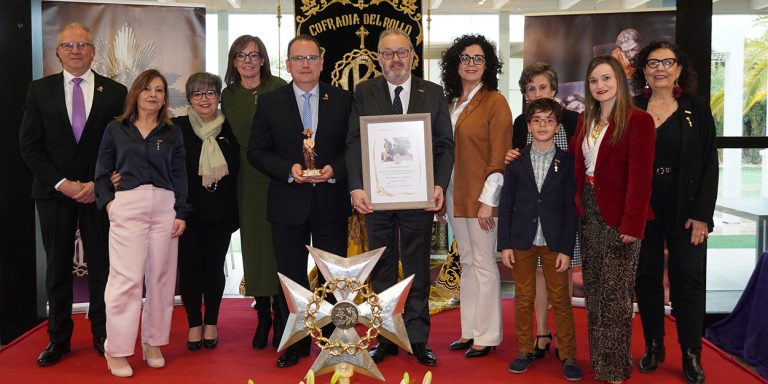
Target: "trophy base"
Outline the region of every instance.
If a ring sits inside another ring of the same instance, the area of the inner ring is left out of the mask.
[[[302,175],[303,177],[307,177],[320,176],[321,174],[321,170],[317,169],[307,169],[302,171]]]

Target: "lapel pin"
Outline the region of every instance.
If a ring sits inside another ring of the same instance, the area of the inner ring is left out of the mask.
[[[553,160],[554,164],[554,172],[558,172],[559,168],[558,166],[559,166],[560,161],[557,159],[555,159]]]
[[[98,92],[102,92],[103,90],[103,86],[99,85],[96,89]]]
[[[423,93],[424,93],[424,90],[422,89],[418,89],[418,92]]]
[[[327,93],[325,95],[324,93],[322,100],[324,101],[328,101],[329,99],[329,97]]]
[[[156,142],[156,150],[159,151],[160,151],[160,146],[163,142],[163,140],[162,139],[158,139]]]

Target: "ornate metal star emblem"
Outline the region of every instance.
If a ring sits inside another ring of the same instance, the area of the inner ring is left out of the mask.
[[[384,248],[371,251],[349,258],[345,258],[308,246],[308,249],[320,271],[328,282],[325,287],[318,288],[317,292],[311,292],[279,273],[280,279],[290,312],[287,324],[278,350],[282,350],[311,334],[319,340],[315,342],[321,347],[322,352],[310,369],[317,375],[332,372],[337,364],[347,363],[353,366],[354,371],[383,381],[383,376],[367,353],[368,343],[379,333],[411,353],[410,344],[402,317],[405,302],[414,276],[412,275],[378,295],[374,293],[364,284],[373,268],[383,252]],[[328,340],[318,336],[318,329],[332,322],[336,328]],[[362,339],[354,327],[359,324],[370,328]],[[338,302],[333,305],[322,299],[332,291]],[[355,304],[354,300],[358,293],[363,294],[365,301],[359,305]]]

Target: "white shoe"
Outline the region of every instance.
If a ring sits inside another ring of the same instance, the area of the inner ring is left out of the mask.
[[[146,361],[148,366],[152,368],[163,368],[165,365],[165,360],[161,353],[159,347],[154,347],[149,345],[143,342],[142,345],[143,359]],[[148,356],[148,349],[152,348],[153,353],[155,349],[160,357],[152,357]]]
[[[107,362],[108,368],[112,375],[118,377],[131,377],[133,374],[132,368],[125,357],[112,357],[108,354],[106,352],[104,356]]]

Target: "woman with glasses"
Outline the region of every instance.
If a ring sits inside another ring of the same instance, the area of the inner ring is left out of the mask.
[[[106,210],[110,220],[109,243],[110,270],[105,292],[107,339],[105,343],[105,357],[111,374],[121,377],[131,376],[134,372],[125,357],[133,355],[140,322],[143,357],[150,368],[163,368],[166,362],[159,348],[169,343],[177,269],[178,239],[186,229],[185,220],[190,210],[187,200],[187,175],[185,165],[186,154],[181,130],[173,124],[168,114],[168,96],[166,79],[156,70],[150,69],[139,74],[132,84],[126,98],[124,112],[106,126],[95,168],[95,193],[99,208]],[[113,172],[118,172],[122,179],[118,187],[114,187],[111,179]],[[146,300],[142,308],[142,289],[146,288]]]
[[[583,273],[589,337],[590,356],[596,380],[619,384],[630,376],[633,366],[630,350],[633,308],[632,300],[637,262],[646,222],[654,218],[649,204],[654,151],[654,136],[653,119],[645,112],[634,107],[626,78],[621,64],[612,56],[597,56],[590,62],[585,75],[585,111],[580,115],[576,132],[569,148],[575,157],[576,203],[583,259]]]
[[[524,67],[518,82],[525,101],[525,110],[532,101],[542,98],[554,99],[558,90],[558,76],[554,69],[549,64],[542,62],[537,62]],[[546,286],[540,257],[537,261],[536,279],[536,290],[534,302],[536,321],[536,334],[533,354],[536,360],[544,358],[549,350],[553,337],[548,325],[549,309]],[[562,109],[560,116],[560,128],[555,135],[554,140],[556,147],[568,152],[568,143],[576,130],[578,113],[567,109]],[[505,161],[509,162],[521,154],[519,150],[532,142],[532,135],[528,131],[528,125],[525,117],[527,113],[523,113],[514,120],[513,127],[513,150],[508,151]],[[580,268],[582,263],[581,258],[580,242],[577,235],[576,245],[573,252],[568,272],[569,282],[569,287],[572,291],[573,268]]]
[[[695,95],[696,78],[690,61],[677,45],[666,42],[651,42],[635,57],[633,85],[636,92],[635,103],[653,117],[656,130],[655,155],[651,204],[656,219],[647,223],[641,249],[635,288],[647,350],[639,362],[639,372],[653,372],[665,358],[664,339],[664,297],[663,276],[665,261],[665,247],[668,251],[667,262],[671,303],[678,333],[678,341],[682,350],[682,364],[685,377],[688,383],[700,383],[705,381],[700,359],[705,309],[705,265],[708,234],[712,231],[718,179],[718,162],[715,141],[715,126],[708,102]]]
[[[279,315],[277,303],[278,284],[274,252],[272,246],[271,228],[266,218],[266,203],[269,178],[249,164],[246,157],[252,124],[259,96],[272,91],[286,84],[281,78],[272,75],[270,68],[270,60],[264,43],[256,36],[244,35],[237,38],[230,47],[225,80],[226,87],[221,94],[221,107],[240,146],[240,169],[237,181],[237,199],[239,210],[241,249],[244,269],[245,295],[255,297],[255,308],[258,312],[258,321],[252,343],[253,348],[261,349],[266,346],[270,329],[274,323],[275,330],[272,341],[273,347],[277,348],[282,332],[280,328],[283,322],[281,319],[272,319],[273,308],[275,316]]]
[[[186,311],[189,328],[187,347],[192,352],[202,347],[210,349],[216,347],[218,340],[217,318],[225,284],[224,265],[232,232],[238,229],[238,218],[236,194],[236,183],[239,165],[239,149],[238,142],[223,114],[218,108],[222,83],[219,77],[210,73],[200,72],[190,76],[186,83],[186,97],[190,104],[186,116],[175,117],[172,121],[182,130],[186,152],[186,165],[188,177],[188,194],[193,210],[188,216],[186,233],[179,240],[179,288]],[[205,314],[203,319],[201,308],[201,298],[205,303]]]
[[[485,356],[502,341],[500,278],[496,258],[496,236],[499,198],[503,184],[504,154],[512,143],[511,112],[504,96],[498,92],[498,79],[502,66],[493,45],[482,35],[464,35],[454,40],[453,45],[444,53],[440,64],[442,81],[454,129],[455,151],[454,171],[447,190],[446,205],[449,220],[455,234],[461,263],[461,337],[448,347],[452,350],[465,350],[464,357],[471,358]]]

